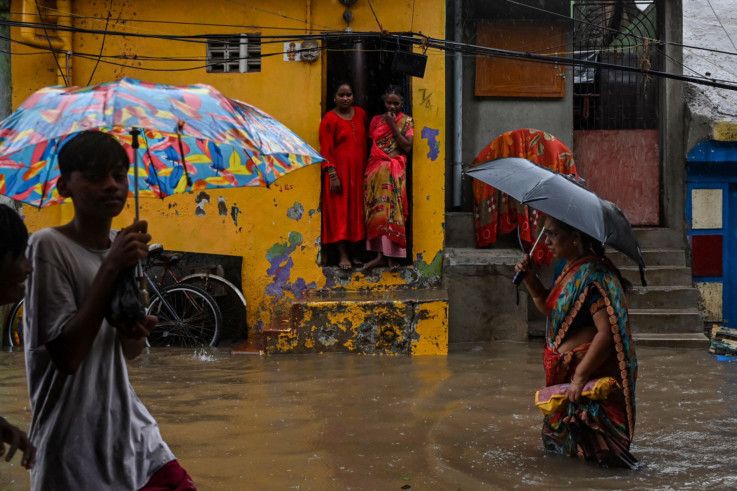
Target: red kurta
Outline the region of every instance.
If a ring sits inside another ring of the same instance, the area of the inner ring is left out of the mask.
[[[331,192],[329,174],[323,173],[322,212],[322,243],[327,244],[342,241],[358,242],[365,240],[365,226],[363,188],[367,151],[366,124],[367,116],[363,109],[356,106],[352,120],[345,120],[332,110],[325,114],[321,122],[319,134],[322,155],[327,159],[322,165],[324,169],[330,166],[335,168],[342,186],[342,192],[338,194]]]

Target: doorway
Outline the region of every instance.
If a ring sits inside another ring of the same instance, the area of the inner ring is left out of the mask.
[[[326,75],[323,96],[323,114],[333,109],[333,97],[339,83],[346,80],[353,85],[355,104],[365,109],[369,122],[375,116],[386,112],[381,96],[389,85],[395,85],[401,88],[404,101],[404,112],[411,115],[412,110],[410,77],[392,70],[392,63],[396,52],[410,52],[412,47],[408,44],[382,38],[377,35],[363,38],[335,39],[326,41]],[[407,159],[406,179],[407,197],[410,205],[409,216],[406,226],[407,242],[407,258],[399,262],[404,265],[411,264],[412,252],[412,154]],[[331,245],[321,245],[320,262],[322,266],[336,266],[339,258],[337,248]],[[373,253],[368,253],[363,243],[352,244],[352,256],[365,261],[373,258]]]

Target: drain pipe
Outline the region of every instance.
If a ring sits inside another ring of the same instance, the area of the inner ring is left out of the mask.
[[[452,197],[453,208],[460,208],[462,204],[462,119],[463,113],[462,109],[463,97],[463,58],[460,52],[454,53],[454,64],[453,73],[454,77],[453,100],[454,108],[453,112],[454,118],[453,180]],[[462,42],[462,6],[463,0],[454,0],[454,42]]]

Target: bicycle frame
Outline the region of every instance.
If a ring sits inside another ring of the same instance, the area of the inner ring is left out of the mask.
[[[147,281],[155,296],[158,297],[170,315],[177,321],[181,321],[181,318],[172,307],[166,300],[157,286],[145,269],[144,268],[143,274]],[[146,308],[153,303],[153,298],[151,298]]]

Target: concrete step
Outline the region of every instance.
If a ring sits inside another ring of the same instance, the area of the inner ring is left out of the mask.
[[[649,286],[692,286],[692,276],[690,267],[678,266],[653,266],[645,268],[645,274],[646,280]],[[636,286],[641,286],[640,276],[638,267],[633,266],[626,266],[619,268],[623,276]]]
[[[662,248],[677,249],[685,247],[685,238],[683,234],[672,229],[657,227],[635,227],[634,231],[641,249],[660,249]]]
[[[663,248],[659,249],[646,249],[642,250],[643,257],[646,267],[655,266],[686,266],[686,254],[684,249],[674,249]],[[622,253],[615,250],[607,249],[607,256],[611,259],[613,263],[619,267],[628,266],[638,266],[634,261]]]
[[[445,238],[445,243],[446,247],[462,248],[475,248],[475,234],[473,220],[473,216],[471,212],[447,212],[446,215],[445,229],[446,233]],[[498,236],[497,241],[492,247],[495,248],[511,248],[519,250],[518,240],[516,230],[512,233]]]
[[[546,320],[541,320],[532,320],[528,321],[528,336],[531,338],[544,338],[546,331]]]
[[[704,326],[702,317],[698,309],[692,308],[686,308],[682,309],[630,309],[629,314],[630,322],[633,333],[643,334],[664,333],[703,333]]]
[[[440,289],[357,291],[330,291],[318,292],[305,298],[293,301],[289,311],[264,331],[266,353],[345,352],[375,354],[448,354],[448,295],[446,289]]]
[[[478,270],[482,274],[484,269],[489,269],[493,267],[500,267],[504,271],[513,273],[513,266],[522,258],[522,253],[517,249],[505,248],[483,249],[468,248],[446,247],[444,258],[444,268],[452,268],[457,271],[465,271],[471,273]]]
[[[645,287],[639,286],[635,286],[627,296],[629,307],[635,309],[664,309],[676,307],[682,308],[687,307],[697,308],[699,301],[698,291],[694,287],[686,286],[651,286]]]
[[[520,257],[520,251],[512,249],[447,248],[445,252],[443,274],[449,297],[449,339],[450,343],[487,342],[498,339],[526,340],[528,336],[527,317],[527,297],[524,288],[520,288],[520,304],[516,303],[516,291],[511,282],[514,271],[514,266]]]
[[[633,336],[636,347],[643,346],[663,347],[686,348],[693,348],[704,349],[709,347],[709,338],[702,333],[634,333]]]
[[[695,348],[704,349],[709,347],[709,338],[702,332],[669,333],[632,333],[637,347],[642,346],[665,347],[688,348]],[[529,323],[529,338],[544,338],[545,334],[545,322],[535,321]]]

